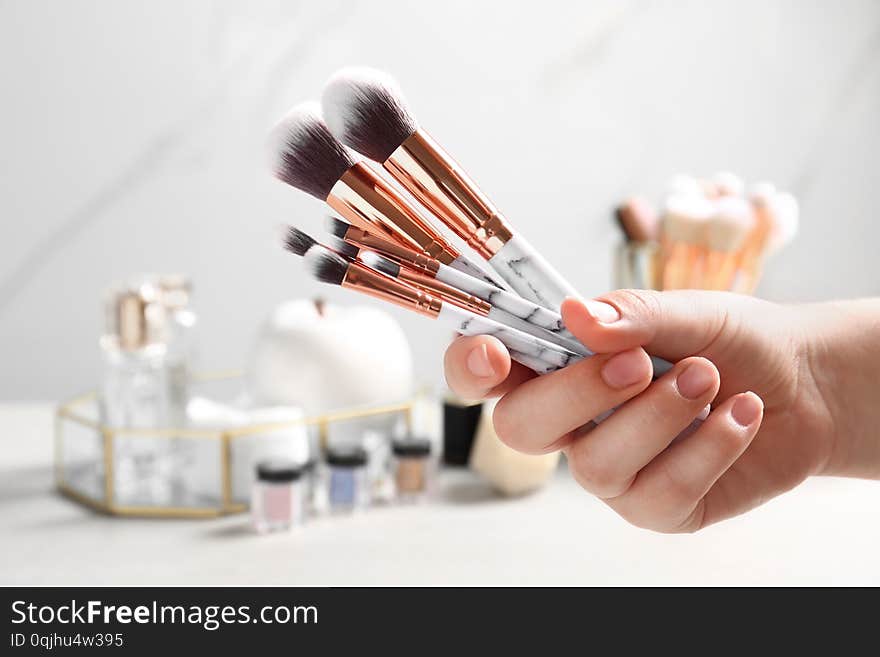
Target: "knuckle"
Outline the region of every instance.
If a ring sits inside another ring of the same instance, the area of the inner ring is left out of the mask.
[[[520,450],[523,446],[523,423],[518,421],[518,415],[514,406],[515,400],[512,400],[510,395],[505,395],[496,404],[493,413],[493,424],[496,434],[500,440],[511,448]]]
[[[568,460],[569,468],[575,478],[584,489],[600,498],[605,499],[617,497],[625,492],[630,482],[622,478],[610,467],[595,455],[594,451],[587,445],[578,445],[568,452]]]
[[[622,310],[624,315],[631,317],[635,316],[648,318],[660,316],[661,306],[658,293],[654,291],[646,290],[642,290],[622,289],[612,293],[605,298],[615,304]]]

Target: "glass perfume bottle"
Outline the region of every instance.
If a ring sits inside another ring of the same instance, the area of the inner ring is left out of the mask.
[[[175,425],[181,426],[185,419],[185,410],[189,395],[190,380],[194,371],[196,356],[196,341],[195,337],[197,317],[191,306],[192,290],[190,280],[185,276],[177,274],[159,276],[156,281],[164,313],[170,404],[172,415],[170,419]]]
[[[167,426],[171,413],[166,344],[160,339],[164,323],[164,311],[158,302],[155,289],[146,284],[136,288],[124,289],[112,295],[110,302],[109,329],[100,342],[104,363],[101,403],[102,422],[108,427],[123,429],[146,429]],[[170,475],[170,446],[167,438],[123,434],[114,437],[114,503],[124,505],[160,505],[169,503],[171,494]]]

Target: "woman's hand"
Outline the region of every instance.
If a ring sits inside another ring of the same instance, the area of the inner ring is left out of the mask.
[[[666,532],[691,532],[759,505],[816,473],[854,473],[850,449],[840,444],[845,438],[835,431],[840,404],[829,398],[828,377],[816,376],[815,367],[846,368],[818,337],[834,332],[826,311],[834,305],[787,307],[735,294],[694,291],[657,292],[621,290],[594,301],[567,300],[561,309],[568,330],[598,355],[542,378],[510,360],[503,344],[488,335],[457,339],[448,349],[445,362],[447,382],[459,395],[472,399],[502,395],[493,416],[497,433],[509,446],[529,454],[563,450],[576,480],[634,525]],[[652,384],[650,361],[645,351],[676,363],[672,370]],[[709,401],[714,405],[711,414],[695,432],[681,434]],[[880,440],[861,450],[877,460],[865,472],[880,472]],[[622,404],[610,417],[596,426],[589,420]],[[875,362],[875,377],[880,381],[880,362]]]

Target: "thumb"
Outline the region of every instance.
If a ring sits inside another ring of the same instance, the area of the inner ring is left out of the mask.
[[[661,292],[645,290],[617,290],[593,300],[566,299],[562,306],[563,321],[567,329],[592,350],[599,353],[615,353],[641,346],[649,353],[674,362],[693,355],[702,354],[723,334],[728,325],[730,310],[738,296],[730,293],[692,290],[678,290]]]

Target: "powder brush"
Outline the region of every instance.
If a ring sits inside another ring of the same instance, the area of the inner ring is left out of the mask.
[[[393,78],[383,72],[366,68],[340,70],[328,83],[322,97],[323,109],[330,128],[341,141],[367,157],[381,163],[399,183],[491,265],[496,272],[520,295],[553,310],[558,310],[566,297],[577,296],[576,290],[518,233],[450,155],[421,128]]]
[[[361,161],[332,135],[322,120],[317,103],[304,103],[293,108],[273,129],[270,136],[270,152],[273,174],[282,181],[323,201],[352,223],[378,232],[389,238],[423,252],[452,267],[486,279],[486,274],[458,251],[393,187],[367,164]],[[488,278],[493,285],[501,285],[496,280]]]

